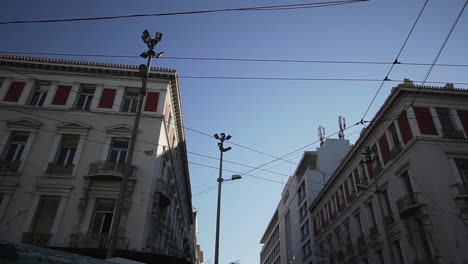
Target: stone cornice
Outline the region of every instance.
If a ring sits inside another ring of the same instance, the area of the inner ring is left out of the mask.
[[[140,77],[137,65],[118,64],[95,62],[68,60],[43,58],[29,57],[10,55],[4,55],[0,54],[0,66],[15,67],[29,69],[45,70],[71,72],[93,74],[102,74],[119,76]],[[153,67],[152,66],[149,77],[152,78],[166,78],[173,79],[175,78],[176,70],[167,68]]]

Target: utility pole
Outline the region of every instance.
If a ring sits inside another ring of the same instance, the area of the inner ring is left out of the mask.
[[[375,193],[377,196],[377,198],[379,206],[379,210],[383,224],[384,230],[384,234],[387,244],[387,249],[389,252],[391,263],[396,264],[395,260],[394,253],[392,249],[392,246],[388,231],[388,230],[383,209],[382,200],[380,192],[380,188],[378,184],[378,175],[374,175],[374,179]],[[373,148],[372,149],[368,146],[365,147],[365,152],[363,153],[364,157],[364,162],[371,165],[372,170],[374,170],[373,163],[377,161],[378,161],[378,156],[376,155],[375,154],[372,158],[372,154],[376,152],[378,150]]]
[[[139,67],[139,71],[142,78],[142,86],[139,92],[139,96],[138,103],[130,140],[128,152],[124,168],[124,171],[117,200],[115,212],[115,217],[113,221],[107,247],[107,251],[106,258],[114,258],[116,246],[118,239],[118,234],[127,188],[128,180],[132,172],[131,166],[135,145],[136,138],[139,125],[144,97],[146,93],[147,80],[150,72],[152,58],[154,57],[158,58],[162,56],[163,52],[155,53],[154,49],[158,42],[160,42],[162,38],[162,33],[156,32],[154,40],[146,29],[142,34],[142,39],[148,47],[147,51],[142,53],[140,56],[147,59],[147,64],[141,64]]]
[[[217,209],[217,216],[216,229],[215,250],[215,264],[218,264],[219,252],[219,244],[220,222],[220,218],[221,196],[221,188],[223,180],[222,175],[222,173],[223,153],[228,151],[231,150],[231,147],[224,148],[223,144],[225,140],[228,140],[232,137],[229,135],[225,136],[225,133],[221,133],[220,136],[217,134],[214,135],[215,139],[219,140],[218,146],[220,151],[220,157],[219,176],[217,180],[218,182],[218,188]]]

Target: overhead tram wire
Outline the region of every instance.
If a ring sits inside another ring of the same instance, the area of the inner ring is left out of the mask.
[[[265,180],[266,181],[281,183],[282,184],[281,182],[266,178],[253,175],[251,175],[243,174],[246,176]],[[110,143],[103,142],[98,140],[95,140],[87,138],[83,138],[83,140],[96,143],[110,146]],[[217,169],[219,168],[213,166],[194,162],[188,162],[188,163],[197,165],[210,168]],[[48,132],[53,134],[62,135],[62,134],[56,131],[51,130],[42,128],[38,128],[38,130]],[[239,172],[231,170],[225,169],[222,171],[234,173],[238,174]],[[135,152],[146,154],[145,151],[141,150],[135,149]],[[6,122],[5,120],[1,120],[1,121]]]
[[[389,76],[393,69],[396,64],[400,64],[398,60],[411,35],[423,12],[429,0],[426,0],[410,30],[394,61],[389,70],[385,76],[386,77],[382,80],[380,85],[373,97],[364,114],[361,119],[361,121],[363,121],[370,109],[378,95],[382,88],[385,82],[390,80]]]
[[[468,3],[468,0],[466,0],[465,3],[459,13],[451,28],[448,33],[443,43],[439,49],[437,54],[427,72],[422,82],[421,81],[421,86],[417,94],[414,98],[411,104],[411,106],[413,106],[417,98],[420,94],[422,90],[423,86],[426,82],[434,67],[444,48],[456,26],[466,7]]]
[[[274,156],[264,152],[248,147],[232,142],[231,144],[247,149],[251,151],[259,153],[267,156],[274,157]],[[203,135],[208,137],[212,140],[212,135],[206,134],[208,133],[203,132],[184,126],[184,129]],[[0,66],[0,68],[3,68],[12,72],[23,75],[27,77],[32,78],[36,80],[40,80],[39,79],[27,74],[26,74]],[[156,117],[142,113],[143,116],[146,116],[154,119]],[[98,100],[100,103],[101,99],[93,96],[92,98]],[[81,92],[70,90],[78,94],[82,94]],[[120,108],[122,106],[113,103],[113,106],[114,105]],[[55,121],[67,123],[67,122],[55,119]],[[153,142],[145,142],[148,143],[154,144]],[[175,125],[175,121],[171,124]],[[168,123],[170,122],[168,121],[163,121]],[[100,131],[106,133],[108,133],[105,131]],[[138,140],[136,141],[142,141],[140,140],[136,139]],[[44,117],[42,118],[46,118],[48,117]]]
[[[182,76],[178,75],[177,77],[180,79],[210,79],[233,80],[252,80],[269,81],[273,80],[280,81],[330,81],[353,82],[381,82],[381,79],[363,78],[319,78],[297,77],[259,77],[237,76]],[[436,84],[443,84],[450,83],[460,85],[467,85],[468,87],[468,82],[462,82],[440,81],[433,81],[427,82],[425,83]],[[26,74],[22,73],[17,70],[14,71],[9,68],[5,66],[0,66],[2,68],[23,75],[39,80],[39,79]],[[405,81],[403,80],[392,79],[394,80],[387,80],[387,82],[401,83]],[[95,77],[96,74],[83,73],[79,76],[91,76]],[[69,75],[68,73],[53,73],[57,76],[62,76]],[[143,116],[149,117],[154,119],[155,117],[142,113],[142,117]],[[211,137],[213,136],[206,133],[200,132],[200,134]],[[113,76],[108,74],[100,74],[106,76]],[[415,82],[421,82],[423,81],[417,80],[412,80]],[[29,72],[29,74],[35,74],[37,73]],[[95,100],[101,100],[97,98],[93,97]],[[70,92],[79,93],[80,92],[75,91]],[[114,104],[112,104],[118,106],[120,105]]]
[[[196,195],[198,196],[209,192],[214,191],[214,188],[209,188],[205,190],[204,190]],[[289,184],[282,182],[276,181],[274,182],[279,183],[283,185],[284,186],[288,186],[297,187],[299,186]],[[349,136],[362,132],[359,130],[357,131],[351,132],[351,133],[347,135]],[[316,169],[314,170],[325,174],[331,176],[331,174],[329,173],[324,172]],[[270,169],[273,167],[284,164],[286,162],[282,162],[284,163],[277,164],[271,167]],[[295,158],[296,158],[303,155],[303,153],[299,153],[299,156],[295,155],[294,159]],[[312,182],[314,183],[322,185],[326,185],[325,184],[317,182]],[[209,168],[217,169],[216,167],[212,167],[210,166]],[[292,177],[289,175],[287,175],[287,177]],[[258,179],[263,179],[263,177],[261,177]],[[258,174],[259,172],[255,173]],[[217,186],[218,185],[214,186],[217,187]],[[310,191],[315,191],[313,190],[312,190]],[[333,142],[332,144],[334,144]],[[249,174],[248,176],[250,176]]]
[[[353,61],[331,60],[310,60],[288,59],[271,59],[249,58],[237,58],[215,57],[194,57],[172,56],[164,56],[158,59],[161,60],[183,60],[206,61],[220,61],[243,62],[256,62],[279,63],[306,63],[329,64],[349,64],[390,65],[394,62],[374,61]],[[30,52],[12,51],[0,51],[0,54],[23,55],[57,56],[80,57],[90,57],[94,58],[98,57],[107,58],[128,58],[141,59],[141,57],[136,55],[122,55],[100,54],[65,53]],[[418,66],[429,66],[433,63],[404,62],[399,60],[399,65]],[[468,64],[455,64],[439,63],[434,66],[449,67],[468,67]]]
[[[276,11],[280,10],[303,9],[317,8],[331,6],[351,4],[370,1],[368,0],[344,0],[340,1],[313,2],[297,4],[275,5],[233,8],[217,9],[205,10],[185,11],[177,12],[155,13],[138,14],[122,15],[110,16],[88,17],[77,18],[55,19],[21,20],[6,21],[0,22],[0,25],[23,24],[53,23],[75,22],[94,21],[137,18],[148,17],[174,16],[179,15],[189,15],[204,14],[224,12],[243,11]]]
[[[20,113],[31,116],[58,122],[63,123],[69,124],[69,122],[68,122],[50,117],[22,111],[21,110],[13,109],[7,106],[0,105],[0,109],[6,109],[7,111],[11,111]],[[203,154],[190,151],[187,151],[188,154],[191,154],[204,157],[207,158],[218,160],[218,158]],[[140,139],[136,139],[136,141],[142,142],[150,145],[168,147],[168,146],[163,145],[145,140]],[[227,160],[225,160],[225,162],[233,164],[240,166],[251,168],[255,168],[253,166],[245,164]],[[113,134],[113,133],[98,129],[94,128],[90,128],[90,130],[97,131],[105,134],[109,134],[119,136],[119,134]],[[290,176],[288,175],[277,172],[271,171],[272,170],[260,169],[263,171],[268,172],[273,174],[277,174],[283,176]],[[89,140],[93,142],[104,143],[104,142],[99,141],[91,140]],[[48,132],[54,132],[49,130],[44,130]],[[6,121],[6,120],[0,120],[1,121],[7,122]],[[110,144],[105,143],[108,145]],[[141,152],[143,151],[138,151]]]

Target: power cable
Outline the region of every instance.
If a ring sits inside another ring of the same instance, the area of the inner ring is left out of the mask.
[[[272,157],[274,157],[274,156],[261,151],[250,148],[234,142],[229,143],[249,150],[255,152]],[[181,126],[187,130],[206,136],[212,139],[213,137],[210,135],[204,132],[199,131],[185,126]],[[41,80],[30,75],[26,74],[13,70],[0,66],[0,68],[4,68],[5,69],[25,76],[36,80],[38,81]],[[161,120],[160,119],[153,116],[142,113],[142,116],[144,116],[159,120]],[[67,122],[55,119],[49,118],[47,119],[55,120],[55,121],[67,123]],[[168,121],[164,121],[165,123],[170,124],[177,125],[175,122],[169,123],[169,119]],[[92,96],[92,98],[97,100],[100,102],[102,99]],[[152,144],[156,144],[153,142],[143,141],[143,142]],[[70,90],[78,94],[82,94],[81,92]],[[114,103],[112,104],[120,108],[121,106]],[[105,131],[101,131],[99,132],[108,133]],[[141,140],[136,139],[140,142]],[[44,118],[48,118],[43,116],[42,116]],[[11,111],[15,111],[17,110],[13,110]]]
[[[0,109],[2,108],[7,110],[10,111],[18,112],[24,114],[41,118],[63,123],[73,124],[71,123],[67,122],[57,119],[49,117],[17,110],[6,106],[0,105]],[[187,153],[212,159],[218,160],[218,158],[204,154],[188,151],[187,152]],[[227,160],[224,160],[225,162],[237,165],[252,168],[256,168],[254,167],[249,165],[236,162]],[[94,128],[90,128],[90,130],[92,130],[100,132],[105,134],[109,134],[118,136],[122,135]],[[167,146],[161,145],[157,143],[144,140],[140,139],[136,139],[136,141],[138,141],[149,144],[157,146],[169,147]],[[264,169],[259,169],[259,170],[283,176],[288,176],[289,178],[289,175],[277,172]],[[89,141],[110,145],[109,143],[93,140],[89,140]],[[49,132],[55,132],[50,130],[40,129]],[[141,152],[144,153],[144,151],[137,150],[137,152]],[[0,120],[1,121],[7,122],[6,121],[6,120]],[[55,133],[58,134],[60,133]]]
[[[245,80],[268,81],[332,81],[339,82],[337,81],[346,82],[381,82],[381,79],[363,78],[322,78],[300,77],[285,77],[267,76],[263,77],[255,76],[187,76],[179,75],[178,78],[181,79],[200,79],[227,80]],[[426,82],[426,83],[435,84],[445,84],[450,83],[458,85],[467,85],[468,87],[468,82],[439,81]],[[12,70],[4,66],[0,66],[0,68],[14,72],[18,74],[24,75],[30,78],[38,79],[27,74]],[[90,76],[94,77],[97,75],[110,77],[115,75],[105,74],[92,74],[80,73],[80,76]],[[392,79],[391,81],[390,79],[385,81],[390,82],[401,83],[405,80]],[[65,73],[57,73],[52,74],[58,76],[68,76],[71,74]],[[211,137],[213,136],[202,132],[198,134],[200,134]],[[423,82],[418,80],[414,80],[414,82]],[[146,114],[142,113],[143,116],[149,116]],[[93,97],[97,100],[101,100],[99,98]],[[80,93],[75,91],[71,91],[75,93]],[[29,72],[30,75],[35,73]],[[156,117],[151,116],[152,119]],[[120,105],[112,104],[118,106]]]
[[[396,64],[400,64],[398,60],[412,33],[424,10],[429,0],[426,0],[410,30],[394,61],[390,68],[385,77],[382,81],[379,87],[373,97],[364,114],[361,120],[363,121],[374,102],[377,96],[381,90],[385,82],[389,80],[388,76],[391,72]]]
[[[309,3],[280,5],[260,6],[248,7],[219,9],[205,10],[189,11],[177,12],[157,13],[137,14],[123,15],[111,16],[89,17],[77,18],[55,19],[29,20],[17,20],[0,22],[0,25],[17,24],[51,23],[74,22],[106,20],[124,19],[133,18],[150,17],[167,16],[186,15],[203,14],[224,12],[243,11],[274,11],[278,10],[301,9],[305,9],[322,7],[340,5],[350,4],[369,1],[370,0],[346,0],[342,1],[314,2]]]
[[[374,61],[352,61],[330,60],[310,60],[288,59],[271,59],[249,58],[237,58],[215,57],[193,57],[171,56],[164,56],[158,59],[161,60],[184,60],[207,61],[222,61],[245,62],[258,62],[281,63],[306,63],[329,64],[353,64],[386,65],[392,65],[394,62]],[[107,58],[130,58],[141,59],[141,57],[136,55],[127,55],[93,54],[67,53],[57,53],[35,52],[6,51],[5,51],[0,51],[0,54],[27,55],[56,56],[83,57],[90,57],[94,58],[98,57]],[[399,65],[418,66],[429,66],[433,64],[429,63],[404,62],[399,61]],[[438,63],[434,66],[451,67],[468,67],[468,64],[456,64]]]
[[[422,82],[421,81],[421,86],[417,94],[414,98],[411,104],[411,106],[413,106],[417,98],[420,94],[422,87],[426,82],[432,70],[443,50],[457,24],[465,9],[468,3],[468,0],[467,0],[460,11],[450,30],[445,39],[432,63],[427,72]]]
[[[297,186],[281,182],[277,182],[284,186],[299,187]],[[331,174],[329,173],[324,172],[318,169],[314,169],[314,170],[324,174],[327,175],[331,176]],[[214,191],[213,189],[207,190],[209,189],[202,191],[204,192],[197,195],[199,195],[213,191]],[[351,132],[350,134],[347,135],[349,136],[353,135],[357,133],[359,133],[362,131],[358,131]],[[270,167],[270,169],[272,168],[283,164],[287,162],[283,162],[281,163],[280,163]],[[297,155],[293,158],[290,159],[293,159],[299,157],[303,155],[303,153],[299,153],[299,155]],[[317,182],[312,182],[324,186],[325,184]],[[283,174],[286,175],[284,176],[291,177],[290,175]],[[267,170],[267,172],[272,172],[271,170]],[[332,143],[329,145],[331,145],[336,143]],[[214,167],[209,167],[212,168],[217,169]],[[253,175],[260,173],[258,172]],[[260,169],[258,169],[262,171],[264,170]],[[313,191],[312,189],[311,191]]]

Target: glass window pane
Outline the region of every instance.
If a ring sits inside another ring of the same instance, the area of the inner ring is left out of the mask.
[[[15,158],[15,154],[18,147],[18,145],[16,144],[11,144],[5,156],[5,160],[7,161],[11,161]]]
[[[119,162],[120,163],[125,163],[127,154],[127,151],[120,151]]]
[[[100,213],[96,213],[94,219],[92,223],[91,230],[91,232],[96,234],[100,233],[101,228],[104,216],[104,214]]]
[[[112,162],[116,162],[117,157],[118,153],[118,151],[114,150],[112,150],[109,157],[109,161]]]
[[[61,164],[61,165],[65,164],[65,160],[68,152],[70,150],[66,148],[61,148],[63,149],[60,149],[59,155],[57,159],[57,164]]]

